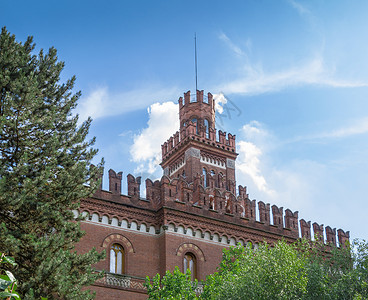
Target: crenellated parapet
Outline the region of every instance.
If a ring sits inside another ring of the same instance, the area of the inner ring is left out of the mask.
[[[285,218],[284,216],[285,222],[285,227],[296,233],[298,233],[298,211],[296,211],[293,213],[290,209],[286,209],[285,212]]]
[[[140,197],[140,191],[141,177],[136,177],[136,179],[133,175],[129,174],[127,176],[128,195],[129,196],[139,199]]]
[[[236,151],[236,136],[229,133],[224,132],[219,129],[218,133],[216,129],[210,129],[210,134],[206,134],[205,128],[199,127],[197,128],[195,123],[188,121],[184,127],[180,131],[178,131],[172,136],[163,144],[161,146],[162,154],[162,158],[163,162],[167,158],[188,141],[195,141],[217,147],[217,148],[229,151],[235,153]]]
[[[273,205],[272,208],[273,220],[273,224],[276,226],[280,228],[283,228],[283,207],[280,207],[280,208],[275,205]]]
[[[183,175],[173,179],[165,175],[159,180],[153,181],[149,179],[145,179],[145,198],[141,197],[140,189],[141,177],[135,177],[131,174],[127,174],[127,195],[122,194],[121,187],[122,172],[117,173],[110,168],[109,173],[109,191],[98,190],[95,195],[99,199],[124,204],[134,207],[157,211],[164,207],[211,219],[219,220],[229,223],[259,230],[280,236],[284,236],[296,240],[299,236],[299,223],[302,238],[310,239],[314,236],[322,242],[326,233],[326,244],[336,246],[338,240],[340,246],[345,246],[349,241],[349,231],[345,232],[341,229],[337,230],[337,238],[336,231],[329,226],[325,227],[313,222],[313,235],[311,228],[311,221],[298,220],[298,211],[293,212],[289,209],[285,209],[262,201],[250,200],[245,187],[239,185],[237,194],[230,191],[218,188],[211,184],[204,186],[203,175],[196,174],[192,182],[187,182]]]
[[[323,241],[324,240],[323,233],[324,229],[324,225],[323,224],[319,225],[319,224],[315,222],[312,224],[313,228],[315,240],[316,239]]]
[[[215,124],[215,101],[212,94],[208,93],[205,97],[203,90],[197,90],[195,95],[191,95],[190,91],[184,93],[184,97],[179,97],[179,112],[180,126],[179,130],[164,143],[161,145],[162,153],[162,161],[164,161],[182,146],[189,141],[193,141],[206,144],[232,153],[236,153],[235,136],[229,133],[227,134],[221,130],[217,131]]]
[[[348,242],[349,244],[350,233],[349,231],[345,232],[342,229],[338,229],[337,231],[338,233],[338,237],[339,245],[343,247],[347,246]]]
[[[153,206],[158,207],[161,203],[161,197],[162,199],[161,190],[161,184],[159,180],[157,180],[154,182],[152,182],[152,180],[147,178],[145,182],[146,184],[146,199],[150,201],[153,205]]]
[[[301,234],[302,238],[311,239],[312,235],[311,234],[311,221],[306,222],[304,219],[301,219],[300,222]]]
[[[114,170],[110,169],[108,172],[109,180],[109,190],[111,193],[120,195],[122,191],[121,190],[121,186],[122,176],[123,172],[116,173]]]
[[[330,226],[326,226],[325,230],[326,232],[326,240],[327,244],[329,244],[335,246],[336,246],[336,228],[332,229]]]
[[[259,214],[260,218],[260,222],[265,223],[267,225],[271,224],[270,223],[270,204],[265,204],[264,202],[260,201],[258,203]]]

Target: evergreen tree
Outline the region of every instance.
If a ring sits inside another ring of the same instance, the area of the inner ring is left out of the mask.
[[[89,299],[93,298],[89,291],[81,290],[83,286],[92,284],[99,275],[94,273],[91,266],[103,257],[94,249],[85,254],[77,254],[74,250],[74,245],[84,235],[79,226],[80,216],[76,221],[71,210],[78,209],[80,199],[90,196],[98,184],[96,180],[100,168],[92,168],[90,162],[98,151],[90,147],[94,144],[94,139],[86,141],[91,119],[78,126],[78,116],[71,114],[81,93],[72,94],[75,77],[63,83],[59,83],[64,64],[58,61],[56,49],[52,48],[46,54],[42,49],[38,55],[33,54],[35,45],[31,36],[23,43],[19,42],[3,27],[0,37],[0,245],[1,251],[14,257],[18,266],[11,270],[19,282],[18,290],[24,299],[40,299],[41,296],[50,299]]]

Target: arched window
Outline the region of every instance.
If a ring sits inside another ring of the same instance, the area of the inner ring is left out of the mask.
[[[204,119],[204,123],[206,138],[209,138],[209,121],[206,119]]]
[[[218,175],[218,186],[219,188],[223,188],[224,187],[223,182],[223,174],[220,172]]]
[[[207,187],[207,172],[206,168],[203,168],[202,172],[203,174],[203,183],[204,187]]]
[[[118,244],[114,244],[111,246],[110,253],[110,271],[111,273],[122,274],[124,273],[124,267],[125,257],[124,250],[122,246]]]
[[[213,196],[211,197],[210,195],[210,202],[209,209],[214,210],[215,208],[214,204],[214,200]]]
[[[195,256],[191,253],[189,253],[189,252],[185,254],[183,262],[184,268],[184,273],[189,269],[191,273],[191,279],[193,280],[197,278],[197,271],[196,260]]]
[[[196,118],[193,118],[191,121],[195,124],[196,128],[196,134],[199,134],[198,123]]]

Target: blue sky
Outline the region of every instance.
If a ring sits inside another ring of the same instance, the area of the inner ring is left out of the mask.
[[[351,231],[351,237],[368,238],[368,227],[365,223],[368,209],[367,199],[368,163],[368,38],[367,1],[299,1],[295,0],[233,1],[19,1],[1,0],[0,5],[0,25],[5,27],[21,41],[33,34],[38,49],[53,46],[57,48],[60,59],[66,62],[62,80],[77,75],[76,91],[81,89],[82,95],[77,111],[83,119],[91,115],[94,120],[89,134],[97,138],[96,147],[100,150],[98,158],[105,157],[105,168],[155,179],[162,175],[157,163],[160,157],[161,144],[178,128],[177,100],[186,90],[195,90],[194,67],[194,32],[197,34],[198,58],[198,88],[214,93],[219,104],[217,127],[237,135],[237,183],[247,186],[251,198],[299,211],[300,218]]]

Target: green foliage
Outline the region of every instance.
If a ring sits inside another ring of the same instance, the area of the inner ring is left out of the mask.
[[[265,243],[260,245],[258,250],[255,250],[250,247],[245,248],[240,245],[223,250],[223,259],[220,265],[218,273],[208,276],[202,296],[205,299],[300,299],[306,290],[307,280],[307,276],[305,266],[307,262],[305,257],[297,250],[295,246],[291,246],[282,241],[272,247]]]
[[[191,275],[189,269],[185,275],[180,271],[178,267],[175,267],[174,272],[167,271],[161,280],[159,273],[152,280],[152,284],[149,277],[147,276],[145,284],[149,296],[148,300],[159,300],[163,299],[174,300],[193,300],[198,299],[196,295],[195,290],[199,284],[196,279],[193,283],[191,280]]]
[[[368,299],[368,243],[364,241],[354,241],[351,248],[348,244],[346,248],[327,247],[319,241],[312,242],[303,239],[293,245],[280,241],[271,247],[265,243],[260,245],[257,251],[250,246],[244,248],[240,245],[223,250],[223,258],[217,272],[207,277],[202,294],[196,296],[190,282],[190,276],[183,274],[176,268],[173,274],[167,272],[160,282],[160,275],[155,276],[152,284],[147,280],[149,299],[206,299],[210,300],[221,299],[309,299],[346,299],[359,300]]]
[[[0,273],[0,299],[6,298],[7,299],[20,299],[19,295],[16,291],[17,285],[17,281],[13,274],[10,271],[6,270],[4,272],[5,274]],[[5,254],[0,252],[0,264],[9,264],[12,266],[16,266],[15,260],[11,257],[5,256]]]
[[[24,43],[18,41],[3,27],[0,36],[0,249],[14,256],[18,264],[16,268],[11,266],[10,270],[19,281],[18,290],[24,299],[41,299],[39,297],[71,299],[91,299],[92,295],[80,287],[93,283],[99,275],[94,273],[91,266],[104,256],[93,250],[82,255],[78,254],[74,251],[74,245],[83,235],[79,225],[80,218],[75,222],[72,210],[78,208],[80,199],[90,196],[97,186],[96,178],[100,168],[92,168],[90,162],[97,152],[92,146],[95,140],[85,141],[91,122],[90,118],[77,127],[78,117],[71,114],[81,93],[72,94],[75,77],[63,83],[59,83],[64,63],[58,61],[56,49],[52,48],[45,54],[42,49],[37,56],[32,54],[35,47],[30,36]]]

